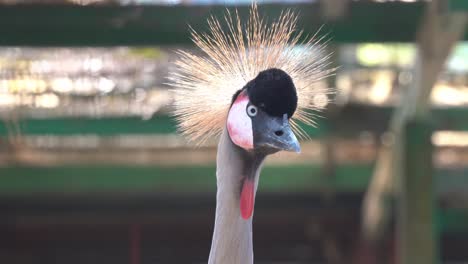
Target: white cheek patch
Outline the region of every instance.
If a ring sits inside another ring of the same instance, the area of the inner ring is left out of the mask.
[[[253,134],[252,123],[250,118],[245,111],[249,101],[247,96],[241,93],[233,104],[229,112],[227,120],[227,126],[230,138],[236,145],[244,149],[249,150],[253,150]]]

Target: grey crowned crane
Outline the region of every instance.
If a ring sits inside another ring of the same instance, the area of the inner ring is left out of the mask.
[[[330,75],[333,70],[329,68],[329,56],[325,50],[325,42],[314,37],[308,38],[296,29],[297,15],[290,11],[285,11],[274,21],[270,23],[259,15],[256,4],[252,4],[247,22],[242,22],[236,10],[233,15],[228,11],[222,21],[212,17],[208,19],[209,31],[205,33],[191,32],[194,43],[200,50],[201,54],[179,51],[180,58],[174,63],[178,69],[169,76],[169,83],[173,88],[175,95],[174,107],[179,129],[189,140],[200,144],[209,139],[219,137],[216,164],[217,191],[215,224],[208,264],[253,264],[252,220],[255,197],[262,165],[267,156],[282,150],[300,152],[300,146],[294,132],[301,136],[306,136],[297,121],[314,126],[314,112],[322,110],[314,104],[314,97],[330,93],[330,89],[317,87],[313,84]]]

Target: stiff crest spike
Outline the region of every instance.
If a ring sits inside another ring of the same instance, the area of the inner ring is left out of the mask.
[[[259,14],[257,4],[253,3],[249,11],[249,17],[246,22],[241,20],[238,11],[232,12],[227,10],[222,21],[212,16],[207,20],[209,31],[201,33],[190,27],[191,38],[201,53],[201,55],[186,51],[178,51],[179,58],[175,63],[176,71],[170,73],[168,80],[174,94],[174,114],[178,123],[179,131],[186,136],[188,140],[197,144],[202,144],[208,140],[220,135],[226,124],[226,120],[232,97],[234,93],[242,88],[262,71],[272,68],[278,68],[289,74],[293,81],[297,90],[298,102],[297,110],[291,120],[291,124],[294,131],[301,138],[307,138],[305,131],[300,127],[299,122],[314,126],[316,116],[310,112],[321,112],[321,107],[314,104],[314,97],[318,95],[328,95],[332,93],[331,89],[314,84],[333,74],[335,69],[330,68],[330,54],[326,53],[327,40],[323,36],[319,37],[318,32],[309,37],[304,35],[302,31],[297,30],[298,15],[289,9],[282,12],[278,18],[270,22]]]

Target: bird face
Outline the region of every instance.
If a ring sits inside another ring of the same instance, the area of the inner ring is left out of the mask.
[[[294,134],[289,123],[289,118],[293,115],[297,105],[297,96],[295,87],[289,75],[283,71],[278,69],[271,69],[263,71],[234,96],[227,120],[227,127],[229,135],[233,143],[245,150],[251,152],[260,152],[267,155],[281,150],[297,152],[300,152],[300,146],[297,139]]]
[[[256,172],[265,156],[277,152],[281,150],[299,152],[300,148],[298,141],[293,132],[289,123],[289,119],[295,112],[297,105],[297,96],[295,87],[290,76],[282,70],[276,69],[269,69],[259,73],[257,77],[249,82],[239,91],[234,95],[232,104],[227,119],[227,128],[229,136],[232,142],[239,147],[252,155],[244,155],[249,157],[244,165],[244,172],[242,178],[242,187],[240,193],[240,215],[245,219],[249,219],[252,215],[254,205],[255,187],[255,178]]]

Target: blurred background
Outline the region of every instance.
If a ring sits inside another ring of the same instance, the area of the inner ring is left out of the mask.
[[[237,8],[244,18],[248,13],[249,1],[179,0],[0,0],[0,263],[22,264],[33,263],[124,263],[135,264],[158,263],[207,263],[214,220],[216,140],[196,149],[177,134],[170,106],[173,99],[165,84],[167,73],[172,71],[177,49],[193,49],[189,36],[188,24],[200,31],[206,30],[206,18],[212,14],[221,16],[227,8]],[[281,1],[260,1],[260,13],[273,19],[286,7],[300,12],[299,26],[311,35],[321,28],[320,35],[328,34],[336,75],[315,85],[333,87],[336,91],[316,127],[304,127],[311,139],[302,142],[301,155],[279,153],[269,158],[261,176],[254,220],[254,247],[256,263],[336,263],[391,264],[468,263],[468,42],[468,0],[417,1],[315,0]],[[324,106],[329,102],[326,94],[314,97],[314,103]]]

